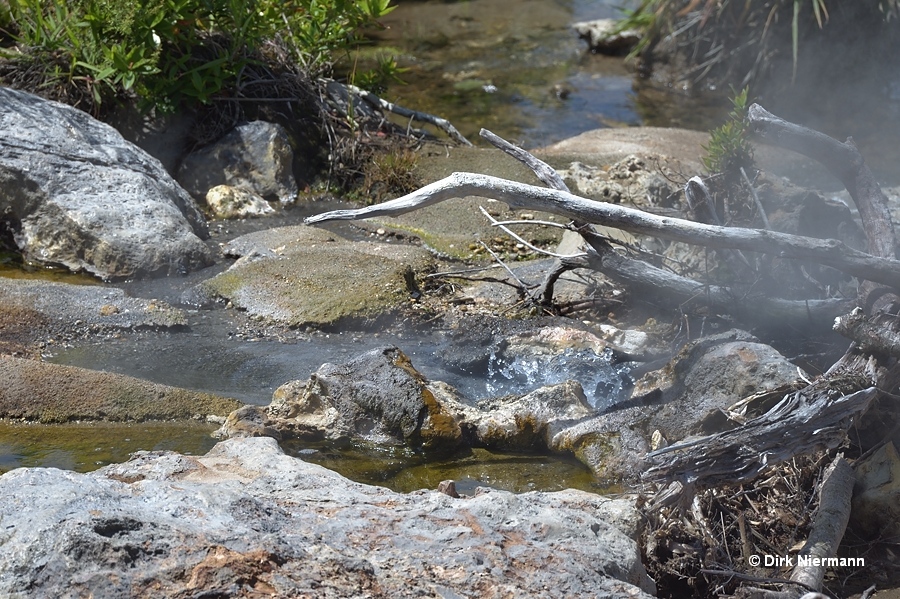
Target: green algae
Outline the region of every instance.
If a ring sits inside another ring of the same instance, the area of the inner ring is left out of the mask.
[[[141,450],[169,450],[188,455],[202,455],[209,451],[217,441],[210,436],[218,426],[202,422],[86,423],[55,425],[24,424],[3,420],[0,424],[0,474],[21,467],[53,467],[81,472],[88,472],[109,464],[127,461],[131,453]]]

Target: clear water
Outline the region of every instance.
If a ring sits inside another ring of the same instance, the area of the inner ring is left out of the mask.
[[[562,383],[569,380],[577,380],[581,385],[589,404],[599,410],[603,410],[626,398],[634,383],[629,375],[632,365],[627,363],[614,364],[612,352],[605,352],[599,355],[590,350],[568,349],[559,354],[540,353],[528,356],[507,357],[501,353],[491,352],[487,377],[484,382],[486,396],[498,396],[510,393],[524,394],[541,386]]]

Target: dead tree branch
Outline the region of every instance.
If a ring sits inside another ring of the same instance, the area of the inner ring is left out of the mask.
[[[352,85],[343,86],[351,93],[378,109],[393,113],[403,117],[422,122],[432,124],[445,132],[452,139],[458,143],[468,146],[472,145],[450,122],[445,119],[430,114],[417,111],[394,104],[381,98],[375,94]]]
[[[540,210],[585,222],[601,224],[633,233],[653,236],[663,239],[705,246],[714,249],[732,249],[776,255],[780,257],[815,261],[857,277],[900,289],[900,261],[892,258],[874,256],[851,248],[836,240],[822,240],[772,231],[710,225],[669,217],[658,216],[628,207],[594,201],[562,191],[518,183],[491,176],[469,173],[455,173],[405,196],[380,204],[358,209],[331,211],[305,218],[306,225],[338,220],[354,220],[382,216],[396,216],[458,197],[479,196],[505,202],[512,207]]]
[[[877,395],[877,390],[873,385],[847,395],[833,386],[830,379],[824,378],[812,386],[789,394],[768,412],[735,429],[714,435],[675,444],[648,454],[647,459],[651,466],[646,473],[646,479],[654,481],[681,480],[688,486],[712,487],[721,484],[733,484],[750,481],[768,467],[800,454],[809,453],[818,449],[833,449],[844,441],[846,430],[858,416],[866,410]]]
[[[756,321],[764,321],[769,327],[777,327],[787,323],[797,326],[804,323],[814,326],[833,322],[835,318],[852,309],[855,305],[852,300],[836,299],[795,301],[772,297],[764,294],[749,294],[743,296],[733,288],[704,284],[618,253],[609,242],[599,235],[581,231],[588,246],[587,258],[588,266],[625,285],[642,296],[650,298],[663,305],[685,309],[690,303],[698,303],[739,316],[749,317]]]
[[[821,133],[776,117],[757,104],[752,104],[748,110],[750,130],[761,138],[781,147],[815,159],[840,179],[854,201],[860,213],[867,239],[868,250],[872,255],[885,258],[895,258],[895,236],[886,197],[851,139],[843,143]]]

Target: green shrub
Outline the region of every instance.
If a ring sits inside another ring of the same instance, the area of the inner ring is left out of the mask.
[[[18,46],[18,53],[5,59],[17,64],[4,69],[4,79],[21,87],[44,90],[47,94],[95,113],[106,101],[130,93],[163,111],[174,110],[184,103],[205,103],[220,95],[233,95],[240,87],[247,69],[273,60],[317,74],[327,71],[338,53],[348,53],[356,42],[356,30],[392,10],[387,0],[84,0],[9,0],[9,31]],[[267,54],[267,47],[278,50]]]
[[[707,154],[702,161],[707,170],[712,174],[723,174],[728,178],[736,179],[740,177],[740,169],[744,168],[746,172],[750,172],[754,166],[753,149],[748,137],[747,118],[748,90],[746,86],[741,92],[735,94],[732,100],[732,109],[723,125],[711,131],[709,144],[703,147]]]

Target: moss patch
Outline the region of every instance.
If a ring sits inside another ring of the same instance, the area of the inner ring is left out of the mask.
[[[433,260],[432,254],[421,248],[407,245],[347,240],[327,231],[306,227],[286,227],[236,239],[228,251],[251,258],[239,261],[227,271],[204,283],[205,287],[214,294],[229,300],[236,306],[254,315],[292,326],[308,324],[329,325],[346,318],[372,317],[397,307],[410,295],[403,275],[409,268],[416,272],[428,270]]]

